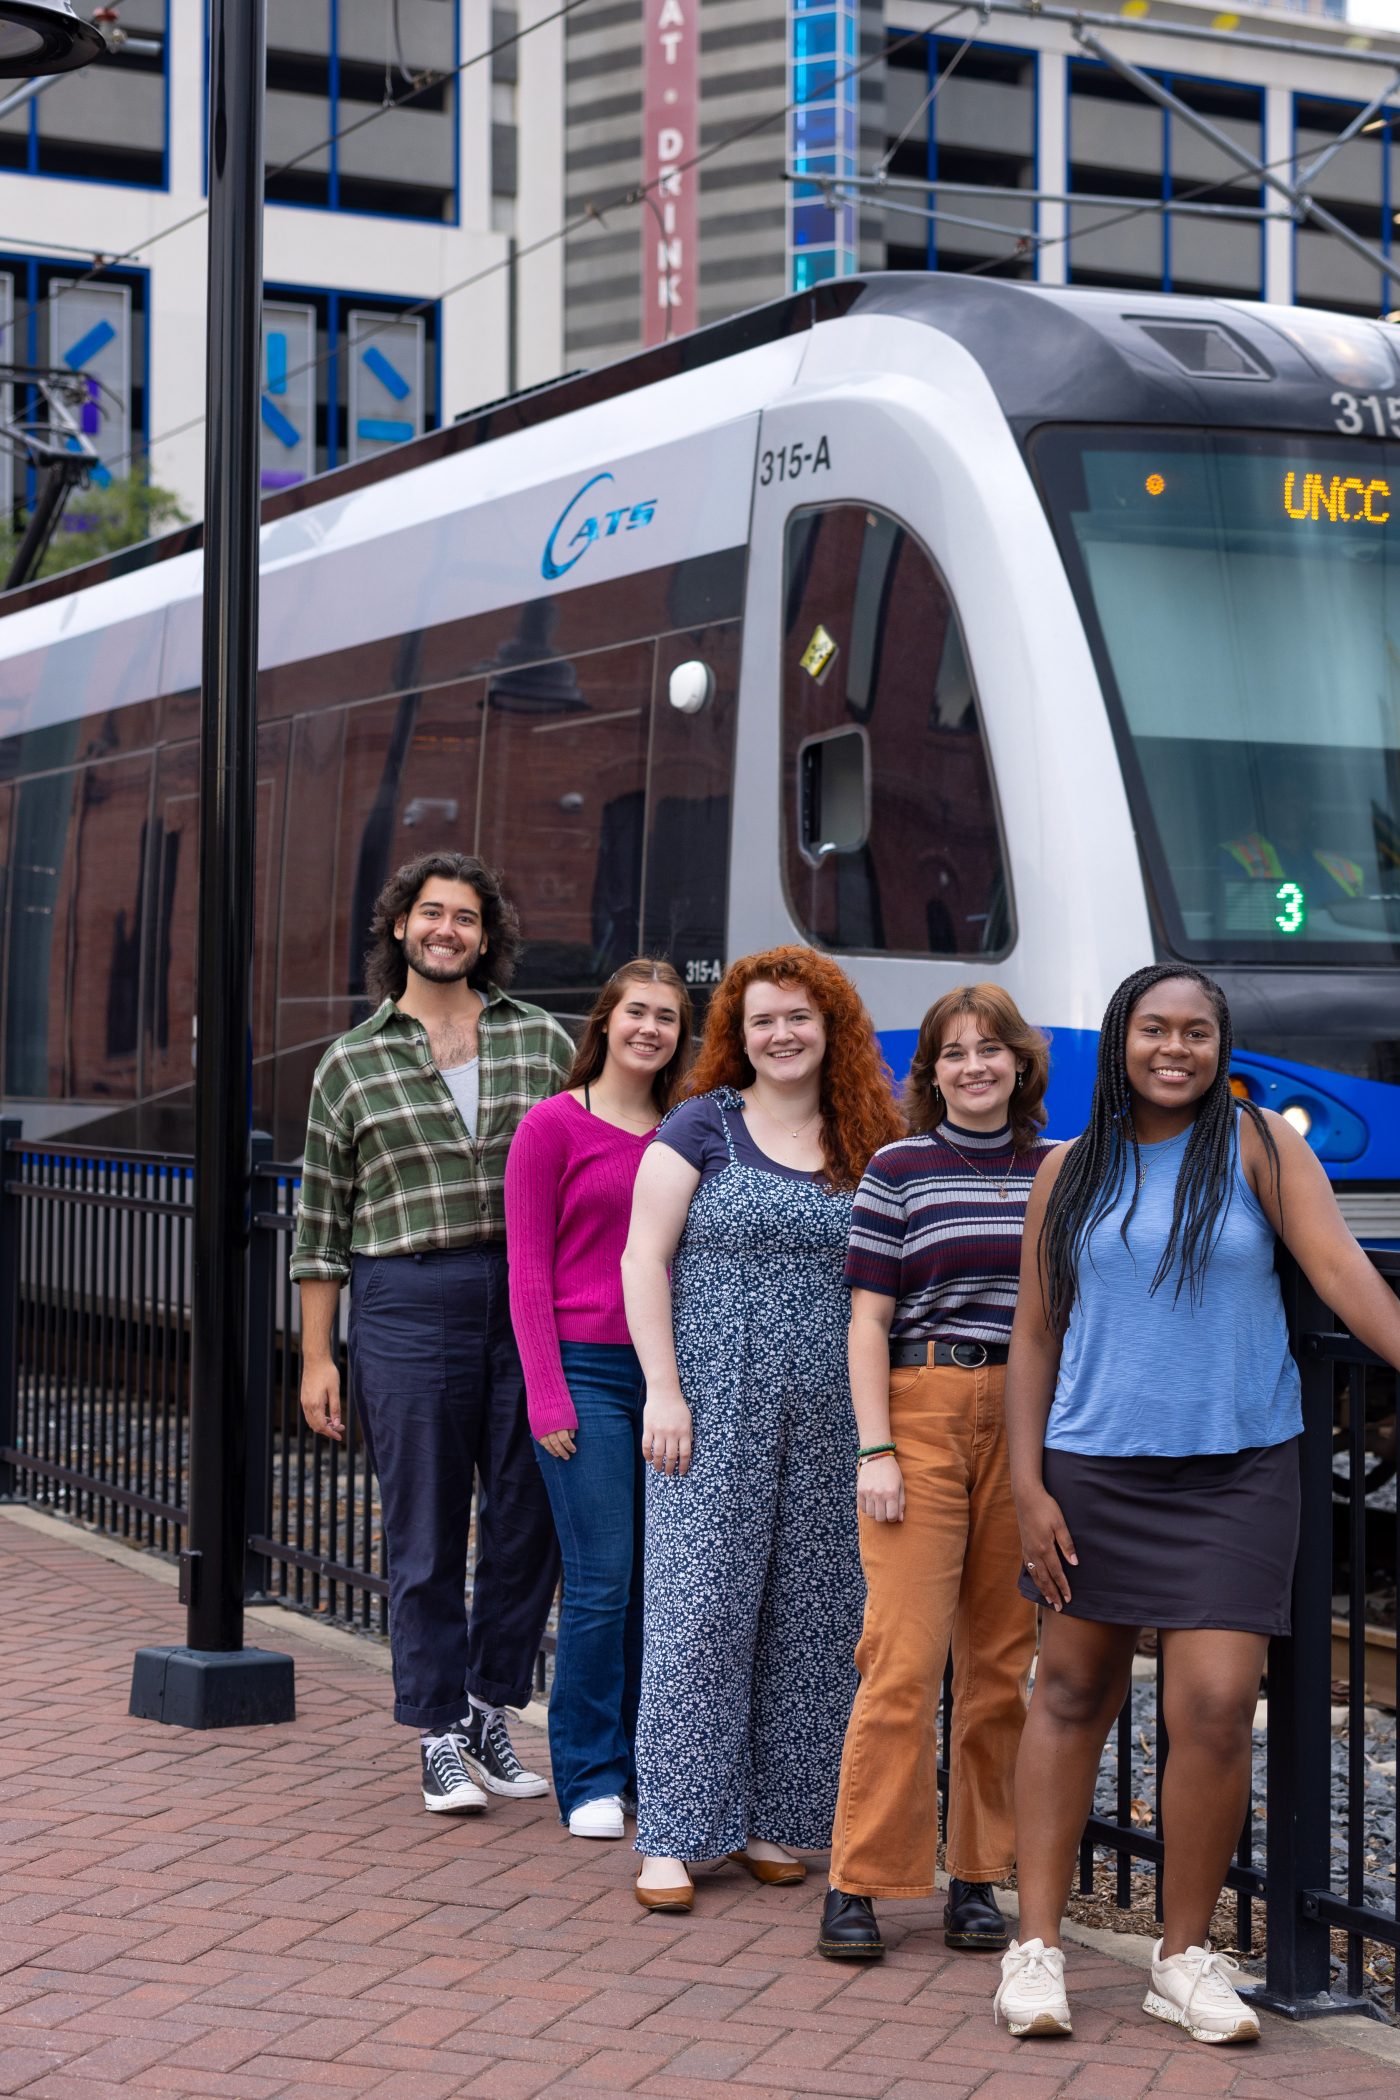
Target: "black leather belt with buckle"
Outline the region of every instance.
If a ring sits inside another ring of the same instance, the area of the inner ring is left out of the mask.
[[[937,1340],[933,1343],[892,1341],[890,1345],[890,1362],[892,1368],[923,1366],[931,1361],[936,1366],[954,1366],[965,1369],[975,1369],[990,1365],[1005,1365],[1008,1359],[1008,1345],[983,1343],[977,1340],[965,1340],[952,1343]]]

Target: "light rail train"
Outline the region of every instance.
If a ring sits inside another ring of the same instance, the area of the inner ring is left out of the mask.
[[[1156,955],[1198,960],[1226,984],[1237,1022],[1236,1084],[1304,1128],[1360,1230],[1400,1237],[1400,335],[1386,325],[1290,308],[901,274],[838,282],[489,409],[400,449],[271,497],[263,517],[253,1113],[285,1158],[299,1150],[311,1073],[324,1044],[365,1011],[360,963],[371,899],[393,865],[435,844],[478,851],[504,869],[528,938],[518,989],[565,1015],[579,1015],[615,964],[640,949],[666,952],[702,994],[732,955],[792,938],[834,951],[858,982],[898,1071],[933,995],[971,976],[999,979],[1053,1036],[1052,1134],[1081,1127],[1102,1004],[1121,975]],[[0,599],[0,866],[5,872],[1,1093],[35,1137],[82,1127],[104,1143],[182,1148],[191,1128],[201,554],[195,528]]]

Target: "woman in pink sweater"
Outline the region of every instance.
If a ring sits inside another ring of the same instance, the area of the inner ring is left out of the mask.
[[[548,1723],[554,1784],[562,1816],[573,1836],[621,1839],[624,1835],[623,1799],[634,1790],[633,1745],[641,1675],[643,1498],[640,1430],[645,1388],[624,1315],[620,1271],[637,1171],[651,1133],[678,1096],[689,1052],[692,1004],[679,976],[668,962],[643,958],[621,965],[601,991],[586,1024],[564,1092],[533,1107],[519,1125],[506,1162],[505,1193],[511,1314],[525,1374],[529,1418],[562,1549],[565,1586]]]

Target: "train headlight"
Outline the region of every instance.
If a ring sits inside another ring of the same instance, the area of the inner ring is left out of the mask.
[[[1307,1138],[1313,1126],[1313,1118],[1309,1110],[1301,1103],[1295,1102],[1285,1106],[1281,1112],[1283,1119],[1291,1125],[1303,1138]]]
[[[679,665],[671,672],[668,687],[668,697],[673,708],[685,715],[697,714],[706,706],[714,692],[714,676],[709,666],[698,660],[690,660]]]

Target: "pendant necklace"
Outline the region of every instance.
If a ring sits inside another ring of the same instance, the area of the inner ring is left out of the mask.
[[[972,1167],[984,1178],[991,1180],[997,1179],[994,1173],[981,1165],[976,1159],[966,1153],[948,1137],[946,1123],[940,1133],[947,1144],[964,1163]],[[1005,1170],[999,1178],[995,1192],[997,1199],[1001,1201],[1008,1200],[1010,1193],[1009,1180],[1018,1158],[1013,1146],[1012,1154]]]
[[[794,1130],[760,1103],[761,1112],[777,1127],[782,1129],[793,1139],[798,1138],[821,1113],[820,1105],[801,1123]]]

